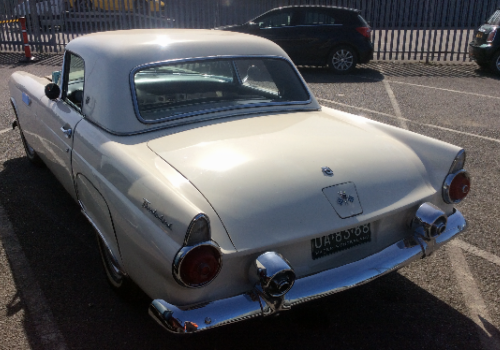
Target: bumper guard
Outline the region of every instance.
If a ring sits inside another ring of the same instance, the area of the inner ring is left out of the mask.
[[[407,265],[412,262],[430,255],[434,251],[466,229],[467,223],[460,211],[456,210],[448,219],[446,230],[437,236],[428,238],[416,229],[413,238],[401,240],[379,252],[358,261],[296,280],[294,286],[283,296],[279,298],[271,298],[265,295],[258,286],[253,290],[243,294],[187,308],[174,306],[160,299],[155,299],[149,307],[149,314],[161,325],[169,331],[175,333],[192,333],[241,321],[260,316],[266,316],[280,311],[289,309],[295,305],[323,297],[364,284]]]

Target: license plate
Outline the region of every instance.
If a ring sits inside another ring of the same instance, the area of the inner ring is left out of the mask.
[[[482,38],[483,37],[483,33],[482,32],[478,32],[476,35],[476,38]]]
[[[370,224],[366,224],[350,229],[341,231],[317,238],[311,240],[311,251],[313,260],[338,252],[344,250],[348,249],[361,244],[366,243],[371,241],[371,233]]]

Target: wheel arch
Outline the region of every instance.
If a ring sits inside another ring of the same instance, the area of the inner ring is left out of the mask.
[[[17,103],[14,97],[10,97],[10,102],[15,114],[16,118],[18,117],[18,110]]]
[[[81,173],[75,174],[75,190],[78,202],[82,210],[82,213],[93,227],[106,246],[108,248],[120,271],[125,275],[127,275],[123,268],[122,257],[114,223],[112,215],[108,204],[104,197],[95,185],[91,181],[88,177]]]

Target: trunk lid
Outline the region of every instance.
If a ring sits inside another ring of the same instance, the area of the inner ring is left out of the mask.
[[[340,227],[376,218],[414,203],[420,199],[435,193],[435,189],[429,184],[424,166],[412,150],[403,143],[372,127],[324,112],[305,112],[263,116],[218,123],[151,140],[147,146],[191,181],[212,205],[224,224],[237,250],[259,249],[293,243],[322,235]],[[325,188],[348,183],[354,185],[341,186],[358,199],[362,212],[344,219],[334,210],[335,193],[328,200]],[[324,166],[332,169],[334,176],[328,176],[322,170]]]

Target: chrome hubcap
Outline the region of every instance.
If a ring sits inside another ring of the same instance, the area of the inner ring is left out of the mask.
[[[496,61],[496,67],[499,72],[500,70],[500,55],[499,55]]]
[[[334,53],[333,57],[332,58],[332,64],[335,69],[338,70],[344,71],[349,69],[353,64],[354,58],[352,53],[348,50],[343,49]]]

